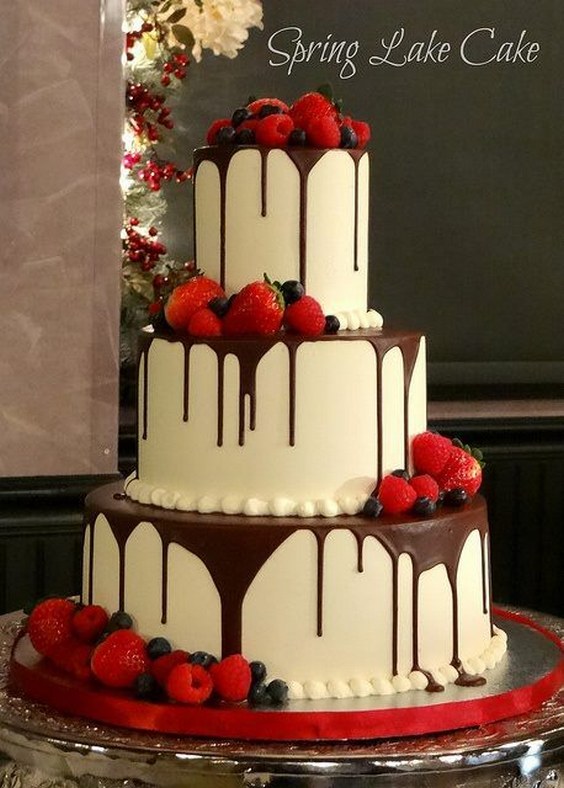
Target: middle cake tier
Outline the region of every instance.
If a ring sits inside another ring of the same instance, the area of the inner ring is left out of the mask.
[[[425,340],[420,334],[387,330],[358,331],[308,338],[286,334],[264,337],[202,339],[149,331],[142,332],[139,371],[137,470],[126,483],[126,495],[137,501],[166,508],[209,513],[311,517],[317,515],[330,517],[358,512],[384,473],[410,466],[410,438],[426,429],[426,383]]]

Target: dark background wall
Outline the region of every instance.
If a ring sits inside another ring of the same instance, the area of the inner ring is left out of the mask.
[[[422,328],[429,338],[430,383],[545,385],[547,392],[564,391],[564,333],[562,323],[564,225],[562,61],[564,33],[564,4],[559,0],[327,0],[316,2],[265,0],[264,32],[253,31],[243,51],[232,61],[206,54],[202,65],[192,64],[177,117],[186,164],[193,147],[202,144],[208,123],[229,113],[251,95],[276,95],[287,100],[330,80],[347,110],[372,124],[371,304],[381,310],[389,324]],[[192,256],[190,203],[188,193],[170,192],[172,203],[166,230],[170,248],[181,257]],[[285,63],[299,43],[306,47],[312,42],[358,42],[358,52],[341,77],[342,63],[319,63],[319,48],[309,63]],[[370,56],[400,63],[411,53],[424,52],[435,30],[435,42],[451,45],[441,64],[433,61],[370,65]],[[473,33],[464,50],[466,58],[477,64],[498,56],[517,60],[475,65],[464,62],[460,50],[464,38]],[[386,56],[386,46],[403,29],[403,41]]]

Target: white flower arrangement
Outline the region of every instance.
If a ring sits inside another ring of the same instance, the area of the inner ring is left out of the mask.
[[[247,40],[251,28],[263,29],[263,9],[260,0],[182,0],[186,11],[182,23],[188,27],[194,38],[192,54],[196,61],[200,62],[203,49],[211,50],[216,55],[221,55],[234,59]]]

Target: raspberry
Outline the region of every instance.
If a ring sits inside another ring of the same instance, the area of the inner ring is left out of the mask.
[[[129,630],[122,629],[112,633],[101,643],[95,648],[91,662],[92,672],[101,683],[109,687],[120,688],[132,687],[137,677],[141,674],[149,671],[150,661],[148,657],[145,641],[137,634]]]
[[[189,320],[188,327],[188,333],[193,336],[202,337],[220,336],[222,333],[222,320],[210,309],[205,307],[196,311]]]
[[[288,115],[278,114],[274,115],[270,115],[260,120],[256,127],[255,133],[257,144],[273,148],[276,147],[282,147],[286,145],[289,137],[294,128],[294,124],[292,120]]]
[[[474,457],[463,449],[453,445],[448,461],[437,479],[439,486],[442,491],[447,491],[460,488],[464,490],[469,496],[473,496],[477,492],[480,487],[482,479],[482,469],[479,461]]]
[[[251,670],[249,664],[245,658],[240,654],[237,654],[226,657],[217,664],[211,666],[210,671],[215,690],[220,697],[224,700],[232,702],[237,702],[245,700],[249,692],[251,685]]]
[[[171,671],[166,682],[166,692],[170,699],[187,704],[202,704],[209,698],[213,690],[213,682],[209,673],[201,665],[195,665],[186,662],[175,666]]]
[[[247,105],[247,109],[250,113],[254,115],[259,113],[260,109],[264,106],[269,105],[277,107],[281,109],[285,113],[289,112],[289,107],[284,102],[279,99],[275,98],[263,98],[255,100]]]
[[[317,301],[311,296],[304,295],[297,301],[287,306],[284,313],[284,324],[288,330],[308,336],[315,336],[323,334],[325,330],[325,317],[321,307]]]
[[[100,638],[109,622],[109,618],[104,608],[98,605],[86,605],[75,613],[72,620],[72,628],[75,636],[81,641],[85,643],[93,643]]]
[[[370,140],[371,134],[371,129],[369,124],[365,122],[361,121],[351,120],[349,125],[351,126],[357,137],[357,148],[364,148]]]
[[[416,492],[404,478],[392,475],[387,475],[381,481],[378,492],[378,499],[382,505],[385,513],[393,515],[405,513],[411,509],[418,496]]]
[[[72,639],[72,620],[76,610],[76,605],[71,600],[60,598],[52,598],[44,601],[35,606],[29,617],[27,624],[27,631],[33,646],[41,655],[48,656],[54,648]]]
[[[212,145],[216,144],[216,140],[217,132],[222,128],[231,126],[231,119],[225,118],[214,121],[207,131],[206,140],[208,145]]]
[[[436,481],[429,474],[421,474],[412,477],[409,482],[411,486],[416,492],[418,497],[425,497],[430,499],[431,501],[436,502],[439,496],[439,487]]]
[[[327,98],[321,94],[316,92],[310,92],[298,98],[290,108],[289,113],[296,127],[306,130],[309,136],[309,129],[311,122],[315,119],[326,117],[331,117],[335,122],[338,116],[338,112],[333,103]]]
[[[419,434],[414,437],[412,443],[412,455],[414,466],[418,472],[429,474],[435,478],[443,469],[451,453],[453,447],[451,441],[447,438],[436,433],[427,431]]]
[[[225,293],[220,285],[213,280],[202,275],[193,277],[173,290],[165,306],[165,316],[168,323],[174,330],[187,330],[192,315],[198,310],[208,305],[209,301],[216,297],[224,297]]]
[[[253,133],[256,133],[256,129],[260,121],[257,119],[251,118],[241,123],[237,128],[237,131],[248,130],[253,131]]]
[[[319,148],[334,148],[339,147],[341,140],[341,132],[337,122],[333,117],[327,116],[312,120],[307,127],[307,135],[309,143],[314,147]]]
[[[92,646],[76,639],[72,639],[54,648],[51,652],[49,658],[55,665],[65,672],[83,681],[86,681],[92,677],[91,662],[91,658],[94,650]]]
[[[167,679],[171,671],[176,666],[188,662],[189,657],[189,653],[183,650],[177,649],[154,660],[151,664],[150,671],[161,687],[165,688]]]

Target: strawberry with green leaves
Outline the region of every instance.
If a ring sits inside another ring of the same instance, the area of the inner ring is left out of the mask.
[[[235,296],[223,321],[223,336],[270,335],[280,330],[284,314],[284,299],[278,285],[272,284],[266,275],[263,281],[256,281],[247,285]]]

